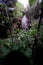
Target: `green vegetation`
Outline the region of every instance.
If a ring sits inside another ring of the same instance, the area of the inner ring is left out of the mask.
[[[22,4],[18,2],[16,2],[17,13],[16,17],[22,17],[23,14],[22,11],[24,8]]]
[[[13,30],[13,27],[11,26],[13,24],[14,21],[14,24],[15,24],[15,21],[12,20],[11,22],[11,17],[13,19],[13,18],[18,18],[17,20],[17,22],[16,22],[18,26],[18,21],[20,17],[22,17],[23,16],[23,12],[22,12],[24,9],[23,5],[20,3],[19,2],[16,2],[16,6],[14,6],[16,8],[14,11],[7,11],[8,14],[8,16],[6,16],[6,6],[5,5],[3,6],[3,4],[0,4],[0,9],[1,11],[0,11],[0,29],[1,29],[1,24],[2,24],[2,26],[4,26],[2,22],[4,22],[4,23],[10,23],[11,24],[5,27],[5,30],[7,30],[8,27],[8,30],[10,29],[10,32],[8,31],[10,34],[7,33],[8,37],[4,39],[2,39],[0,38],[0,58],[2,58],[3,59],[7,55],[7,53],[9,53],[9,51],[11,51],[11,50],[19,50],[22,51],[27,56],[30,57],[31,61],[32,61],[32,47],[33,47],[33,45],[35,43],[35,37],[37,35],[37,39],[39,40],[37,42],[38,42],[38,44],[41,44],[43,46],[43,22],[42,22],[42,12],[41,15],[36,14],[41,18],[38,20],[37,19],[34,19],[33,14],[30,17],[32,17],[31,19],[31,24],[30,24],[31,25],[31,28],[30,29],[28,28],[28,30],[27,31],[24,31],[22,29],[20,29],[20,27],[19,28],[18,27],[17,28]],[[30,0],[30,4],[32,6],[36,2],[36,0]],[[4,10],[2,11],[2,9]],[[41,12],[43,11],[41,10]],[[13,36],[12,36],[13,33]],[[28,12],[30,14],[30,13]],[[12,27],[12,29],[11,28]],[[8,16],[9,16],[9,17]],[[34,20],[33,19],[34,19]],[[42,23],[41,22],[42,22]],[[42,24],[42,25],[41,25]],[[10,27],[10,28],[9,27]],[[13,31],[12,30],[13,30]],[[1,34],[1,33],[0,34]]]
[[[31,7],[36,1],[37,0],[29,0],[30,4]]]

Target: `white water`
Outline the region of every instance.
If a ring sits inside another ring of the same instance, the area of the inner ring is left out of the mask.
[[[21,22],[22,28],[23,29],[25,30],[28,29],[28,20],[26,16],[27,15],[24,15]]]
[[[39,3],[43,2],[41,1],[43,0],[38,0]]]
[[[30,8],[29,0],[16,0],[19,2],[23,5],[26,11]]]

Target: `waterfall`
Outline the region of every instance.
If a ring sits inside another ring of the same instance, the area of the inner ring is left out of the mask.
[[[26,15],[24,15],[21,22],[22,28],[24,30],[28,29],[28,17],[27,19]]]
[[[16,0],[19,2],[23,5],[26,11],[28,11],[30,9],[30,5],[29,0]]]

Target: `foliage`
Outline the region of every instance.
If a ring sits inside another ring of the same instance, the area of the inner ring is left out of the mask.
[[[39,32],[39,40],[42,45],[43,45],[43,26],[42,24]]]
[[[16,17],[22,17],[23,14],[21,14],[23,13],[17,10],[17,14]]]
[[[15,50],[13,49],[18,50],[20,47],[20,50],[24,52],[27,56],[31,57],[31,52],[32,50],[31,49],[34,42],[35,37],[34,39],[34,37],[37,32],[37,28],[36,30],[34,27],[32,28],[31,29],[27,31],[22,31],[24,30],[18,29],[14,30],[14,34],[13,41],[14,39],[13,44],[11,39],[12,38],[10,38],[3,40],[0,39],[0,49],[1,51],[0,58],[4,58],[4,56],[11,50]],[[39,33],[39,38],[38,42],[42,44],[43,34],[43,27],[42,25]],[[26,50],[29,50],[30,52],[29,56],[28,54],[28,51]],[[30,50],[29,49],[30,47]]]
[[[39,39],[38,40],[38,44],[39,44],[43,45],[43,25],[41,25],[40,29],[37,33],[38,23],[37,21],[37,24],[34,20],[31,24],[31,27],[29,31],[29,29],[26,31],[20,30],[22,29],[17,29],[13,31],[14,33],[13,37],[14,38],[9,37],[8,39],[0,39],[0,58],[4,58],[9,51],[14,50],[18,50],[22,51],[25,55],[30,57],[31,59],[32,51],[32,46],[34,42],[35,38],[35,36],[38,32],[39,33],[38,37]],[[13,11],[12,14],[14,17],[22,17],[22,15],[23,15],[21,11],[24,9],[22,5],[21,4],[21,3],[16,2],[16,5],[17,9],[14,13]],[[2,21],[7,21],[7,17],[5,16],[4,16],[3,12],[0,16],[0,19],[4,20]],[[32,7],[33,4],[33,2],[34,4],[36,0],[30,0],[30,4]],[[3,7],[2,3],[1,5],[0,3],[0,7]],[[13,43],[12,40],[12,38],[13,39]],[[6,6],[5,7],[6,9]]]
[[[21,10],[24,8],[22,4],[17,1],[16,4],[17,10],[23,11]]]
[[[21,17],[23,15],[21,11],[24,9],[23,5],[17,1],[16,3],[17,13],[16,17]]]
[[[23,51],[23,52],[26,53],[26,56],[28,54],[28,50],[30,48],[29,52],[30,52],[30,54],[28,56],[30,57],[31,56],[31,48],[30,47],[31,47],[32,44],[33,44],[34,41],[34,36],[36,32],[35,29],[32,30],[31,29],[26,32],[26,31],[24,32],[24,31],[22,31],[22,30],[18,29],[14,31],[14,38],[13,39],[14,39],[13,44],[11,38],[3,40],[0,39],[0,49],[3,52],[1,53],[0,57],[2,57],[3,58],[11,50],[15,49],[16,50],[20,48],[21,51]],[[24,52],[24,49],[27,49],[27,51],[26,52]],[[18,33],[17,32],[18,32]],[[16,33],[17,33],[17,34]],[[29,46],[30,45],[30,46]],[[27,48],[28,48],[28,49]],[[27,53],[26,52],[27,52]]]
[[[36,1],[37,0],[29,0],[30,4],[31,7]]]

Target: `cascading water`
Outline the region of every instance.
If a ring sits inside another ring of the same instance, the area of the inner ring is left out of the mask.
[[[24,15],[21,22],[22,28],[23,30],[27,30],[28,28],[28,17],[27,19],[26,15]]]
[[[28,11],[30,9],[30,5],[29,0],[17,0],[18,2],[22,4],[25,10]]]

